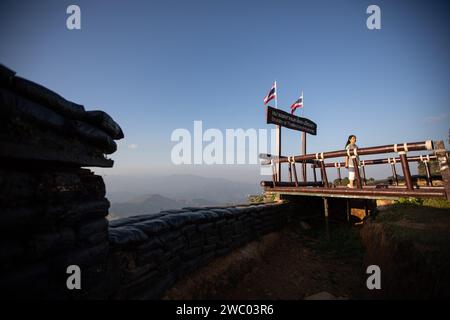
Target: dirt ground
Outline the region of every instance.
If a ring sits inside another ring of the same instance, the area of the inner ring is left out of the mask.
[[[272,299],[293,300],[302,299],[321,292],[327,292],[336,297],[350,299],[360,297],[361,283],[365,283],[362,277],[362,261],[357,257],[339,258],[333,254],[314,249],[314,243],[309,243],[313,246],[307,246],[301,243],[301,238],[291,229],[286,229],[281,234],[277,245],[271,248],[262,259],[262,263],[254,267],[234,288],[230,288],[219,294],[216,298],[225,299]]]
[[[429,200],[419,201],[414,199],[413,203],[379,203],[378,214],[362,223],[357,221],[358,211],[352,212],[353,226],[343,221],[330,221],[328,233],[322,216],[296,219],[281,231],[264,236],[259,241],[254,241],[224,257],[217,258],[212,262],[188,275],[167,292],[164,299],[184,299],[267,300],[334,299],[383,299],[448,297],[450,226],[450,203],[443,200]],[[383,290],[378,292],[368,290],[366,286],[366,267],[373,264],[379,265],[383,272]]]
[[[321,299],[335,298],[340,299],[357,299],[362,297],[365,280],[362,264],[362,250],[359,246],[359,237],[356,237],[357,230],[349,230],[347,226],[331,227],[331,239],[327,238],[321,221],[321,227],[312,226],[308,223],[302,222],[290,226],[263,241],[256,247],[252,248],[255,244],[250,244],[243,252],[247,258],[227,257],[239,264],[239,268],[231,267],[229,263],[219,260],[197,271],[178,284],[166,294],[165,299],[223,299],[230,300],[237,299],[250,300],[254,299],[297,300],[306,298],[319,293]],[[205,287],[210,286],[214,282],[214,289],[205,291]],[[226,279],[222,278],[225,272],[230,278]],[[253,252],[250,259],[248,252]],[[350,239],[349,234],[355,235]],[[265,246],[263,251],[260,246]]]

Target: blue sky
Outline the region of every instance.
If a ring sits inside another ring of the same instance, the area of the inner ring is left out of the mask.
[[[193,120],[202,120],[204,128],[271,128],[265,121],[262,100],[274,80],[278,82],[279,107],[286,110],[303,89],[305,104],[304,115],[318,124],[318,136],[308,136],[308,153],[342,149],[349,134],[357,134],[359,146],[367,146],[448,138],[449,120],[450,84],[448,3],[434,1],[196,1],[24,1],[1,1],[0,8],[1,62],[13,69],[20,75],[42,84],[71,100],[85,105],[86,109],[103,109],[121,124],[126,136],[113,156],[117,164],[108,173],[153,172],[193,172],[213,176],[242,177],[242,168],[215,167],[213,171],[203,166],[176,168],[170,165],[171,133],[176,127],[193,130]],[[81,30],[66,29],[66,7],[75,3],[81,7]],[[381,7],[381,30],[369,30],[366,26],[366,9],[372,3]],[[283,147],[286,154],[299,154],[299,132],[284,130]]]

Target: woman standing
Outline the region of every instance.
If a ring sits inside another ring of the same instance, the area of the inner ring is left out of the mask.
[[[353,162],[351,158],[352,157],[346,156],[345,167],[348,168],[349,174],[349,184],[347,184],[347,187],[352,188],[354,188],[355,172],[356,169],[358,169],[358,168],[354,168]],[[345,146],[346,150],[353,150],[354,148],[358,148],[356,144],[356,136],[354,135],[350,135]],[[357,156],[357,163],[359,163],[359,159]]]

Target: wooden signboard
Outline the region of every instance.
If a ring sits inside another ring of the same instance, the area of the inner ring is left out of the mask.
[[[291,114],[287,112],[269,106],[267,109],[267,124],[273,124],[288,128],[299,131],[302,131],[313,135],[317,135],[317,125],[312,121],[306,118],[299,117]]]

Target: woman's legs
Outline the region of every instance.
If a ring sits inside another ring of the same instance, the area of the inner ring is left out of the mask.
[[[349,188],[353,188],[354,187],[354,183],[355,175],[354,169],[353,167],[349,167],[349,184],[347,185]]]

